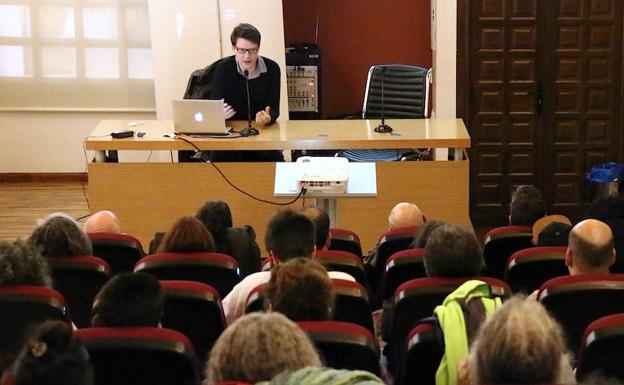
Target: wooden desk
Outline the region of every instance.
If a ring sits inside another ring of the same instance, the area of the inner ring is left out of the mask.
[[[251,224],[256,230],[261,248],[264,243],[264,232],[268,219],[280,208],[254,201],[233,189],[210,164],[186,163],[89,163],[88,168],[91,211],[109,209],[117,213],[125,231],[138,237],[146,248],[155,231],[166,231],[177,218],[183,215],[193,215],[206,200],[223,199],[230,205],[236,225]],[[363,249],[367,250],[375,244],[378,236],[386,230],[388,212],[397,202],[408,201],[416,203],[430,219],[436,219],[471,227],[468,211],[468,191],[469,163],[465,157],[458,161],[395,162],[377,164],[377,178],[378,196],[371,198],[346,198],[339,201],[337,213],[341,227],[353,230],[361,237]],[[471,140],[461,119],[427,119],[423,120],[387,120],[396,135],[375,133],[372,129],[378,125],[378,120],[338,120],[286,121],[260,130],[260,136],[230,139],[216,138],[192,138],[193,143],[202,150],[246,150],[343,149],[369,148],[388,149],[413,148],[454,148],[458,154],[465,154]],[[86,150],[192,150],[192,146],[184,141],[162,136],[174,132],[172,121],[117,121],[107,120],[101,122],[86,141]],[[262,198],[287,203],[290,199],[273,197],[275,163],[221,163],[217,165],[235,185]],[[112,139],[108,134],[112,131],[123,129],[147,132],[143,138]],[[232,122],[236,129],[242,128],[247,122]],[[302,206],[300,201],[292,205],[297,208]],[[306,199],[306,204],[314,204],[312,200]]]

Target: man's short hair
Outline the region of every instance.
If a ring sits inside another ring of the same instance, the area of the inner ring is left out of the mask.
[[[24,241],[17,240],[12,242],[4,241],[0,242],[0,286],[21,285],[27,285],[52,287],[50,270],[46,260],[41,255],[37,247]]]
[[[425,248],[429,237],[434,230],[441,226],[445,224],[445,222],[437,220],[432,220],[426,222],[418,231],[414,240],[410,245],[411,248]]]
[[[484,262],[480,245],[474,234],[458,226],[449,224],[445,224],[436,228],[429,236],[426,244],[424,256],[424,263],[427,276],[434,277],[452,277],[475,276],[480,274],[484,266]]]
[[[231,34],[230,39],[232,45],[236,45],[238,39],[241,38],[251,41],[259,46],[261,41],[261,35],[257,28],[250,24],[246,23],[239,23],[234,29]]]
[[[614,241],[612,236],[607,243],[600,245],[595,244],[588,240],[581,237],[574,231],[570,231],[569,236],[568,245],[575,257],[575,260],[590,268],[596,268],[609,265],[610,264],[614,247]]]
[[[219,245],[224,244],[227,233],[227,229],[233,226],[233,223],[231,211],[227,203],[221,200],[213,200],[205,203],[196,213],[196,218],[202,222],[212,235],[216,243]]]
[[[163,311],[164,295],[159,281],[151,275],[142,273],[131,273],[127,272],[116,275],[102,287],[94,302],[91,317],[92,326],[97,327],[155,327],[159,325]]]
[[[277,259],[283,262],[296,257],[311,257],[314,251],[315,239],[315,227],[313,223],[310,219],[303,215],[290,210],[286,210],[278,213],[269,221],[265,237],[265,244],[268,251],[272,252]]]
[[[330,220],[329,216],[325,211],[320,208],[313,206],[308,206],[301,210],[301,213],[310,219],[314,223],[316,232],[316,245],[317,249],[321,249],[325,247],[327,240],[329,236],[330,226]]]
[[[546,208],[541,192],[531,185],[521,185],[523,186],[518,186],[512,195],[510,206],[510,225],[525,226],[531,226],[539,219],[546,215]]]
[[[322,321],[331,319],[334,307],[335,293],[334,286],[324,266],[310,258],[296,258],[277,265],[271,270],[271,277],[266,290],[267,301],[271,306],[271,310],[279,312],[283,314],[293,321]]]
[[[48,257],[89,256],[93,254],[91,242],[87,235],[74,219],[67,215],[62,213],[55,213],[45,218],[32,233],[29,239],[32,243],[39,247],[43,256]]]

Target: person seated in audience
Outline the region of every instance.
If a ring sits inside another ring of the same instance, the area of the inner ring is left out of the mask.
[[[597,199],[590,206],[588,214],[588,218],[600,220],[605,223],[610,227],[613,235],[616,253],[616,262],[612,268],[613,272],[624,273],[624,195],[620,193],[619,195],[611,196]]]
[[[542,195],[538,189],[531,185],[522,185],[517,187],[513,193],[511,198],[509,220],[509,225],[516,226],[532,226],[539,219],[546,215],[546,207],[542,197]]]
[[[116,215],[111,211],[106,210],[102,210],[97,212],[93,214],[88,218],[84,224],[84,231],[87,233],[96,233],[100,232],[107,233],[121,233],[121,227],[120,222]]]
[[[570,232],[569,239],[569,244],[566,253],[566,264],[571,275],[586,274],[608,274],[611,265],[615,262],[616,254],[612,232],[608,225],[598,220],[592,219],[587,219],[574,226]]]
[[[391,211],[388,218],[389,230],[397,228],[408,227],[415,227],[419,228],[424,224],[425,220],[424,216],[418,206],[412,203],[401,202],[394,206]],[[374,248],[370,250],[368,254],[365,258],[365,263],[373,267],[377,265],[378,243]]]
[[[269,221],[265,235],[265,242],[269,260],[274,267],[279,264],[298,257],[311,258],[315,252],[315,227],[312,221],[302,214],[290,210],[286,210],[278,213]],[[229,324],[244,314],[247,299],[250,292],[256,287],[270,281],[271,271],[261,271],[249,275],[236,285],[224,299],[222,303],[225,316]],[[331,278],[354,280],[349,274],[338,272],[328,272]]]
[[[480,245],[474,233],[470,232],[459,226],[450,224],[444,224],[435,229],[428,238],[425,249],[423,260],[427,277],[455,277],[478,276],[485,266]]]
[[[277,265],[271,270],[271,277],[266,290],[267,306],[268,310],[282,313],[293,321],[317,321],[330,320],[333,315],[335,296],[334,286],[324,266],[313,260],[305,258],[296,258]]]
[[[2,381],[3,385],[94,385],[94,371],[87,351],[78,338],[74,337],[71,326],[61,321],[47,321],[37,327],[32,334],[10,370],[5,373]]]
[[[91,323],[93,327],[159,327],[163,313],[164,295],[160,283],[156,278],[149,274],[124,272],[115,276],[104,285],[94,301],[91,317]]]
[[[256,234],[252,226],[246,225],[241,228],[233,227],[232,215],[229,207],[226,202],[219,200],[206,202],[198,211],[196,216],[211,233],[214,239],[216,251],[222,253],[232,256],[238,261],[241,271],[243,277],[255,272],[260,271],[260,250],[256,242]]]
[[[439,227],[445,224],[445,222],[437,220],[432,220],[426,222],[419,230],[415,239],[410,245],[411,248],[425,248],[428,239],[432,232]]]
[[[12,242],[4,241],[0,241],[0,286],[28,285],[50,287],[52,286],[52,282],[50,270],[46,260],[42,257],[38,248],[27,242],[21,240],[17,240]]]
[[[380,378],[369,372],[358,370],[339,370],[331,368],[308,367],[291,372],[285,372],[276,376],[270,381],[263,381],[255,385],[308,385],[321,384],[344,385],[383,385],[384,383]],[[608,384],[611,385],[618,385],[616,384]]]
[[[318,207],[314,206],[308,206],[299,211],[304,215],[310,219],[314,223],[316,231],[316,240],[315,245],[317,250],[321,250],[328,249],[331,242],[330,225],[330,219],[327,213],[322,209]]]
[[[42,255],[47,258],[60,257],[83,256],[88,256],[93,254],[91,242],[87,235],[76,221],[66,214],[60,213],[54,213],[42,220],[39,225],[31,234],[29,241],[40,248]]]
[[[571,384],[575,382],[565,345],[562,328],[548,314],[544,307],[536,301],[527,301],[521,296],[515,296],[509,300],[483,324],[470,350],[468,361],[459,365],[460,383],[477,385],[484,384]]]
[[[213,237],[203,224],[196,218],[190,216],[186,216],[177,220],[165,235],[161,242],[157,251],[159,253],[167,253],[165,252],[180,253],[207,252],[215,252],[215,246]]]
[[[537,246],[568,246],[568,235],[572,227],[569,219],[562,215],[549,215],[539,219],[533,224],[532,229],[533,236],[532,243]]]
[[[266,381],[285,371],[293,371],[306,367],[321,367],[320,359],[311,341],[299,327],[283,315],[275,312],[255,312],[242,317],[227,328],[217,340],[210,354],[207,362],[205,379],[202,385],[211,385],[231,381],[243,382],[252,384],[262,381]]]

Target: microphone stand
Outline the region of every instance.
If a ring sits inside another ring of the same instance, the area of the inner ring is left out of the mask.
[[[252,136],[260,134],[256,128],[251,125],[252,116],[251,111],[250,100],[250,96],[248,80],[249,72],[248,70],[244,70],[244,74],[246,82],[246,90],[248,110],[248,122],[247,127],[240,131],[240,135],[244,137]]]
[[[381,77],[381,120],[380,125],[374,128],[374,132],[383,133],[390,133],[394,130],[390,126],[385,124],[385,118],[384,89],[384,76],[387,68],[382,66],[380,69]]]

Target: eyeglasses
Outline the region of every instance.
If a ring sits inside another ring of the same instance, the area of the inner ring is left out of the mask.
[[[244,54],[247,53],[251,55],[254,55],[258,53],[258,48],[245,48],[235,47],[236,51],[240,54]]]

